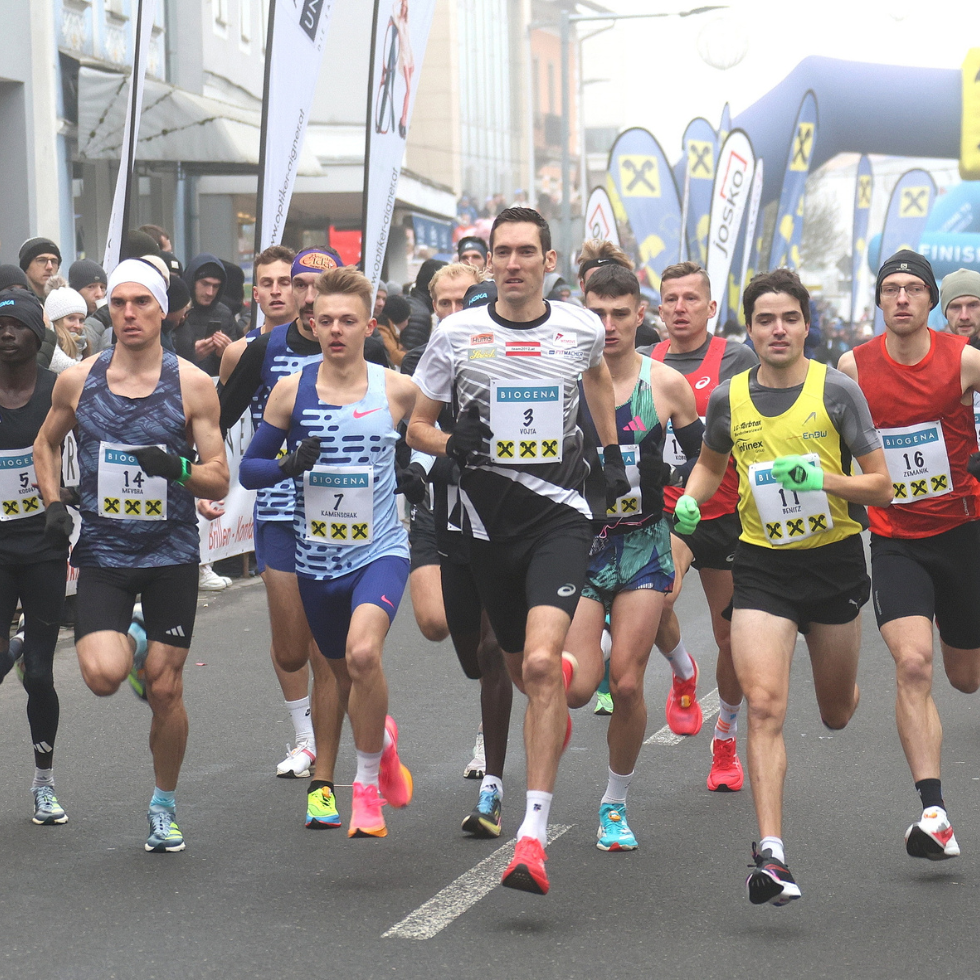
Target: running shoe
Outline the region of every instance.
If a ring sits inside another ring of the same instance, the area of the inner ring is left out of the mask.
[[[547,894],[550,886],[544,865],[547,859],[544,849],[536,837],[526,836],[519,839],[516,844],[514,857],[503,873],[501,884],[506,887],[541,895]]]
[[[638,845],[636,839],[627,822],[625,803],[601,803],[599,810],[599,827],[597,831],[597,848],[603,851],[627,851],[637,849]]]
[[[150,828],[150,833],[145,844],[145,851],[150,852],[160,853],[169,852],[178,852],[185,849],[185,842],[175,819],[175,812],[166,807],[158,806],[151,806],[147,815]]]
[[[379,772],[379,789],[386,802],[396,808],[406,807],[411,801],[413,794],[413,780],[410,771],[400,761],[397,750],[398,738],[398,728],[392,716],[386,716],[385,728],[391,740],[389,745],[382,753]]]
[[[134,607],[132,621],[128,631],[136,642],[133,665],[128,678],[129,684],[136,696],[142,700],[147,702],[145,671],[145,666],[148,650],[148,645],[142,611],[142,603],[137,603]]]
[[[920,821],[910,826],[905,835],[907,853],[911,856],[937,861],[959,856],[960,850],[945,810],[940,807],[931,807],[924,810]]]
[[[564,692],[567,692],[573,680],[575,673],[578,668],[578,662],[574,655],[567,652],[562,652],[561,657],[562,676]],[[573,726],[570,712],[568,712],[565,734],[561,750],[563,754],[571,739]]]
[[[613,700],[610,692],[597,691],[594,711],[594,715],[609,716],[613,714]]]
[[[695,670],[691,678],[684,681],[674,675],[671,689],[668,695],[665,712],[668,725],[673,734],[692,736],[698,734],[702,726],[703,720],[702,710],[696,696],[696,690],[699,671],[696,663],[694,663]]]
[[[8,649],[8,653],[12,667],[21,683],[24,683],[25,672],[23,654],[24,639],[23,616],[20,623],[18,630],[10,640]]]
[[[477,837],[486,838],[496,838],[500,836],[502,825],[501,812],[502,806],[500,793],[495,789],[482,790],[476,807],[462,822],[462,830]]]
[[[307,799],[308,803],[305,827],[312,829],[318,829],[341,827],[341,820],[336,803],[336,798],[329,786],[321,786],[308,793]]]
[[[780,907],[801,896],[801,892],[787,866],[774,858],[770,849],[766,849],[759,853],[756,845],[753,841],[752,854],[755,867],[746,880],[747,895],[751,903],[758,905],[768,903]]]
[[[35,805],[35,811],[32,820],[35,825],[60,825],[66,823],[68,818],[66,813],[59,803],[51,786],[32,787]]]
[[[709,791],[736,792],[742,788],[744,781],[743,769],[737,754],[736,741],[734,737],[723,740],[712,738],[712,763],[707,780],[707,787]]]
[[[276,776],[280,778],[309,778],[316,759],[315,744],[311,737],[298,737],[295,749],[287,743],[287,756],[276,766]]]
[[[221,591],[227,588],[231,583],[231,579],[221,576],[214,572],[211,564],[205,564],[200,566],[199,579],[199,589],[205,591]]]
[[[476,741],[473,750],[473,757],[464,769],[463,777],[467,779],[484,779],[486,772],[486,767],[484,738],[481,724],[476,737]]]
[[[348,837],[372,837],[383,838],[388,834],[381,808],[385,801],[379,796],[378,787],[353,782],[352,814],[348,832]]]

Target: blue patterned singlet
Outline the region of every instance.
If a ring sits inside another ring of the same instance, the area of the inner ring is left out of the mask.
[[[177,355],[164,350],[160,377],[156,389],[146,397],[132,398],[112,393],[105,377],[115,349],[111,348],[99,354],[86,379],[76,408],[81,528],[79,540],[72,552],[72,564],[79,567],[146,568],[199,562],[199,533],[194,497],[188,490],[171,482],[167,489],[167,520],[117,520],[99,516],[98,479],[100,442],[133,446],[162,445],[186,458],[193,456],[187,441]]]

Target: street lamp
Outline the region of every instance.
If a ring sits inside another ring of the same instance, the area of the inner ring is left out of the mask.
[[[674,16],[687,17],[718,10],[728,9],[726,5],[699,6],[688,11],[633,14],[574,14],[566,7],[560,11],[562,116],[561,132],[562,150],[562,200],[559,243],[562,254],[562,276],[570,281],[571,271],[571,207],[570,184],[571,177],[570,132],[570,60],[571,24],[584,22],[658,18]]]

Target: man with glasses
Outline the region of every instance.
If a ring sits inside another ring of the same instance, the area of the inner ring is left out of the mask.
[[[18,261],[20,267],[25,273],[34,292],[43,304],[45,297],[45,285],[50,278],[59,271],[62,260],[60,251],[56,243],[46,237],[34,237],[25,241],[19,250]]]
[[[980,515],[980,486],[970,470],[969,456],[977,451],[972,393],[980,388],[980,352],[969,346],[965,338],[931,330],[926,321],[941,297],[929,261],[905,248],[886,260],[878,273],[875,298],[884,315],[886,332],[843,356],[838,368],[859,383],[867,398],[875,425],[881,434],[893,492],[890,506],[870,506],[873,603],[879,629],[895,661],[897,674],[896,719],[901,742],[923,807],[921,818],[905,832],[907,854],[936,861],[961,854],[948,817],[940,782],[942,728],[931,692],[933,668],[933,619],[938,627],[946,675],[955,689],[971,694],[980,688],[980,541],[977,520]]]

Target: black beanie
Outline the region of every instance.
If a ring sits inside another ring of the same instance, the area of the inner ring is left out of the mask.
[[[168,303],[168,307],[171,312],[176,312],[182,310],[191,302],[191,298],[189,288],[182,278],[176,275],[171,275],[167,292]]]
[[[60,251],[56,243],[46,237],[35,237],[27,240],[21,246],[19,251],[18,262],[21,269],[26,271],[32,260],[42,254],[53,254],[57,256],[60,265],[62,258]]]
[[[480,252],[485,261],[488,255],[488,247],[485,241],[481,237],[475,236],[466,236],[459,240],[457,247],[457,255],[461,258],[464,251],[476,250]]]
[[[126,236],[125,242],[121,249],[120,261],[129,258],[136,258],[148,255],[161,256],[161,251],[156,241],[146,233],[135,229],[130,229]]]
[[[72,289],[79,290],[95,283],[107,284],[107,276],[101,265],[94,261],[85,259],[74,262],[69,269],[68,282]]]
[[[0,316],[8,316],[13,317],[32,330],[37,337],[39,345],[43,342],[45,331],[43,309],[40,302],[32,291],[14,288],[0,292]]]
[[[400,323],[408,319],[411,313],[411,307],[407,299],[398,295],[394,295],[388,297],[385,301],[381,315],[390,324]]]
[[[939,289],[930,262],[920,254],[909,249],[902,249],[895,253],[882,264],[877,274],[875,290],[875,303],[877,307],[881,307],[881,287],[884,279],[893,274],[901,272],[918,277],[928,286],[930,293],[930,309],[935,308],[939,302]]]
[[[24,271],[17,266],[10,264],[2,264],[0,267],[0,291],[15,287],[19,287],[30,290],[31,287]]]
[[[487,281],[473,284],[469,287],[464,295],[463,302],[464,308],[470,308],[495,303],[497,298],[497,289],[496,284],[492,279]]]
[[[219,262],[204,262],[194,271],[194,283],[203,278],[214,278],[226,281],[227,276],[224,265]]]

